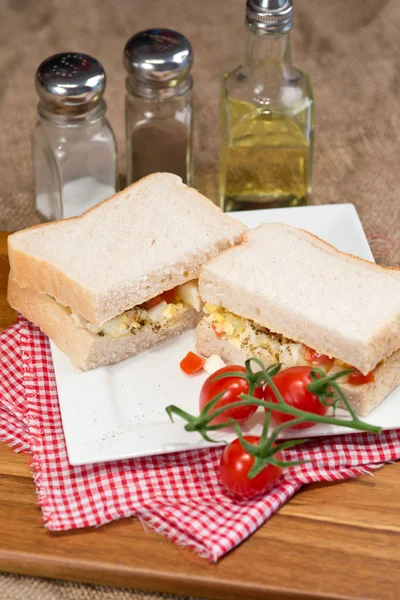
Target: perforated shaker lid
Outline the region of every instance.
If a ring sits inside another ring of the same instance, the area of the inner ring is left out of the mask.
[[[70,52],[53,55],[43,61],[36,71],[35,82],[36,89],[42,102],[47,109],[52,112],[70,114],[79,114],[92,109],[101,102],[106,85],[106,76],[103,68],[99,61],[88,55],[80,53]]]
[[[167,87],[183,81],[189,74],[193,60],[193,52],[189,40],[183,35],[175,31],[167,29],[150,29],[138,33],[127,41],[124,51],[124,64],[127,71],[133,78],[135,82],[156,87]]]

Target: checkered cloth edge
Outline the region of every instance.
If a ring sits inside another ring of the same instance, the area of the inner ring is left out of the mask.
[[[45,525],[52,530],[63,530],[100,525],[122,517],[135,517],[178,544],[188,546],[210,561],[216,561],[255,531],[305,484],[312,482],[343,480],[368,472],[370,468],[400,458],[400,431],[385,432],[378,437],[367,434],[351,434],[317,439],[285,452],[286,459],[308,459],[308,463],[288,469],[270,493],[261,499],[239,503],[225,494],[218,481],[218,464],[222,449],[216,448],[74,467],[68,463],[48,338],[22,317],[19,323],[0,335],[0,439],[19,451],[30,451],[34,478]]]

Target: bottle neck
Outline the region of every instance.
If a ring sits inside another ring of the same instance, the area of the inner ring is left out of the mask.
[[[278,34],[273,34],[269,32],[256,32],[249,29],[246,46],[245,55],[245,66],[246,70],[251,71],[259,67],[277,71],[289,76],[292,69],[291,54],[290,32]]]

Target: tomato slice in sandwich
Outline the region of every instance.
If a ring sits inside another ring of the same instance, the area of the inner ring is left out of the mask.
[[[369,373],[365,375],[360,372],[361,371],[355,370],[355,372],[350,374],[347,381],[349,384],[357,386],[369,383],[371,383],[375,382],[375,380],[374,371],[370,371]]]
[[[163,294],[158,295],[143,303],[142,306],[145,310],[147,310],[159,304],[163,301],[167,302],[168,305],[174,302],[176,295],[176,288],[174,288],[161,293]]]
[[[326,355],[317,352],[310,348],[307,348],[305,354],[305,360],[313,364],[318,364],[323,366],[330,367],[333,365],[334,359]]]

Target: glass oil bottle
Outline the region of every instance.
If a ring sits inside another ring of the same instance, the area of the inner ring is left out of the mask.
[[[314,105],[310,80],[306,74],[293,67],[291,61],[290,32],[293,22],[293,0],[247,0],[246,21],[248,32],[244,63],[223,78],[221,110],[221,149],[220,198],[221,208],[226,211],[306,205],[310,203],[314,128]]]

